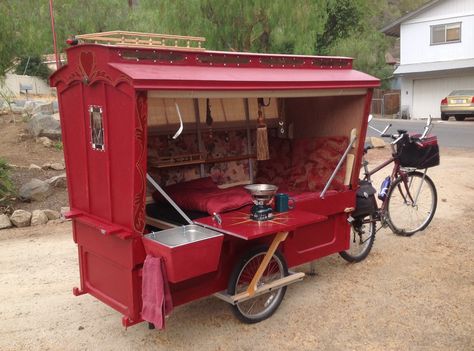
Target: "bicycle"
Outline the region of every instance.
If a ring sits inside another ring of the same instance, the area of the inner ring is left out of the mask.
[[[369,125],[369,127],[379,132],[382,137],[389,137],[393,140],[390,144],[392,149],[392,157],[369,171],[365,156],[372,146],[368,145],[364,147],[363,167],[364,173],[360,188],[366,193],[366,206],[371,208],[358,215],[354,212],[349,219],[352,225],[352,232],[351,245],[349,249],[339,253],[343,258],[350,262],[359,262],[366,258],[372,248],[376,233],[380,228],[388,226],[395,234],[403,236],[411,236],[417,232],[425,229],[433,219],[437,206],[437,192],[434,183],[427,174],[428,168],[439,165],[439,150],[436,136],[427,136],[432,127],[430,115],[422,134],[411,135],[405,130],[398,130],[396,134],[385,134],[392,124],[389,124],[382,132]],[[384,181],[378,197],[382,201],[380,208],[375,199],[376,190],[372,186],[371,176],[393,163],[392,173]],[[376,222],[381,222],[381,227],[376,229]],[[373,119],[369,115],[369,122]]]

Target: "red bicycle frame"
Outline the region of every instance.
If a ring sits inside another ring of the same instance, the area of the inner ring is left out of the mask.
[[[407,173],[401,170],[399,158],[396,154],[392,154],[392,157],[369,171],[367,166],[368,162],[364,160],[363,166],[365,172],[364,176],[364,180],[370,181],[370,177],[393,162],[394,166],[390,177],[391,179],[391,184],[393,184],[398,175],[399,176],[402,177],[404,186],[405,186],[406,194],[411,202],[411,203],[415,203],[414,202],[413,198],[409,190],[409,187],[406,181],[406,177]],[[378,212],[382,214],[385,212],[388,202],[388,196],[383,200]],[[402,191],[400,191],[401,194],[406,202],[406,198]]]

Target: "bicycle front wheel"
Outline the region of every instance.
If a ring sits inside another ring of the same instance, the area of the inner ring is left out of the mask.
[[[431,221],[435,213],[437,205],[437,194],[435,186],[433,182],[427,175],[420,172],[412,172],[403,177],[397,178],[393,183],[388,194],[386,214],[387,223],[395,234],[406,236],[410,236],[417,232],[425,229]]]

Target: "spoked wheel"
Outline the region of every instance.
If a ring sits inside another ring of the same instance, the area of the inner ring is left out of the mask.
[[[245,323],[257,323],[270,317],[276,310],[279,306],[286,292],[286,286],[282,287],[254,297],[248,300],[236,303],[232,308],[235,315],[238,319]],[[243,257],[239,263],[235,268],[230,278],[228,288],[228,293],[232,295],[246,291],[251,281],[258,269],[268,249],[267,247],[259,247],[249,252],[249,254]],[[257,286],[257,288],[263,285],[284,277],[288,275],[288,269],[284,257],[277,251],[272,257]]]
[[[410,236],[417,232],[425,229],[431,221],[435,213],[437,205],[437,194],[435,186],[432,180],[427,176],[420,172],[412,172],[407,174],[405,180],[401,177],[397,178],[394,182],[388,194],[388,199],[386,215],[387,222],[394,233],[404,236]]]
[[[371,215],[364,218],[358,218],[353,221],[351,229],[350,247],[347,251],[343,251],[339,252],[340,256],[344,259],[349,262],[359,262],[363,260],[367,257],[370,252],[374,242],[375,238],[376,229],[376,225]]]

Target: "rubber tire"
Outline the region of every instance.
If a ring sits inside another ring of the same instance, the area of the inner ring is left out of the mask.
[[[370,224],[373,235],[371,237],[368,246],[358,255],[352,255],[347,251],[343,251],[339,252],[339,254],[342,258],[348,262],[353,263],[355,263],[363,261],[369,254],[371,250],[375,240],[376,228],[376,223],[375,221]],[[351,235],[351,239],[349,240],[352,240],[353,231],[353,227],[352,230],[350,234]]]
[[[228,288],[228,292],[231,296],[235,294],[237,281],[242,271],[245,267],[248,261],[260,253],[265,253],[269,250],[267,246],[261,246],[253,249],[243,256],[235,267],[229,279]],[[263,315],[257,318],[250,318],[242,314],[237,305],[230,305],[235,316],[242,322],[248,324],[252,324],[260,322],[272,316],[282,302],[286,292],[287,286],[280,288],[282,292],[278,297],[277,302],[273,303],[270,309],[266,311]],[[284,276],[288,276],[288,269],[286,261],[281,253],[277,250],[272,256],[281,261],[283,268]]]
[[[445,114],[446,113],[441,113],[441,120],[445,121],[449,120],[449,115]]]
[[[462,116],[456,115],[455,117],[456,121],[464,121],[466,117],[467,116]]]
[[[395,180],[391,186],[387,198],[388,204],[386,216],[387,216],[387,222],[389,226],[394,233],[398,235],[407,237],[411,236],[417,232],[423,230],[429,225],[433,218],[437,208],[437,191],[434,183],[428,175],[425,175],[425,180],[433,190],[433,210],[424,225],[419,228],[415,230],[407,231],[395,227],[392,223],[390,219],[390,199],[398,184],[403,180],[400,176]],[[423,178],[423,173],[416,171],[415,172],[411,172],[406,175],[410,176],[415,174]]]

